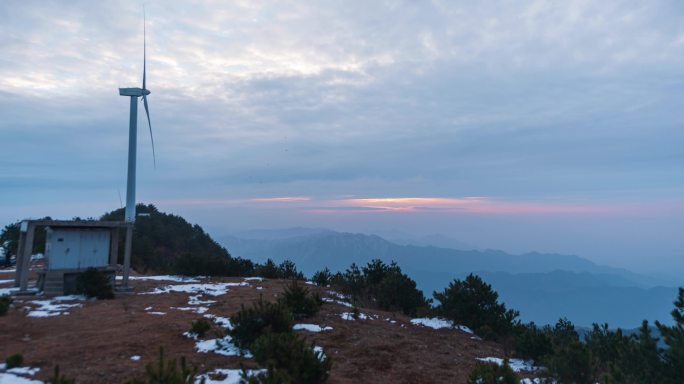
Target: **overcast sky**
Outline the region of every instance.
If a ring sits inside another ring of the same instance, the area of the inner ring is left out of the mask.
[[[683,1],[276,1],[146,1],[149,98],[158,164],[153,168],[149,134],[139,119],[138,201],[156,204],[161,210],[182,215],[217,235],[243,228],[318,226],[350,231],[399,229],[414,234],[442,233],[472,244],[516,252],[535,250],[578,254],[601,263],[641,270],[684,274],[684,170],[684,22]],[[125,202],[129,99],[118,95],[117,87],[140,87],[142,72],[142,3],[135,1],[4,1],[0,5],[0,223],[48,215],[57,218],[97,216]]]

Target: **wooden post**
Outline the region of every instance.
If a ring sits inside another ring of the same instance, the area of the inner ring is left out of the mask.
[[[26,238],[26,232],[24,226],[24,221],[20,225],[20,236],[18,242],[16,257],[15,287],[19,287],[20,285],[22,273],[23,259],[24,258],[23,251],[25,246]]]
[[[28,273],[29,271],[35,231],[35,227],[34,223],[28,222],[28,226],[26,234],[25,242],[23,250],[23,258],[21,263],[21,267],[22,271],[20,281],[20,292],[26,292],[28,287]]]
[[[119,232],[120,232],[118,227],[116,227],[111,229],[110,234],[110,260],[109,262],[111,266],[116,267],[118,259]]]

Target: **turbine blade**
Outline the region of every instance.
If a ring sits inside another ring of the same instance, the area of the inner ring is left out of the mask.
[[[143,94],[143,101],[145,110],[147,117],[150,135],[153,155],[154,167],[156,170],[156,158],[154,142],[152,131],[148,104],[147,100],[146,95]]]
[[[143,10],[144,22],[143,26],[144,28],[144,51],[143,70],[142,89],[145,90],[146,88],[146,24],[145,9],[143,5]]]

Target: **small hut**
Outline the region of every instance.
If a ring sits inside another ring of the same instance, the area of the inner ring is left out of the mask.
[[[77,277],[88,268],[96,268],[109,276],[113,287],[116,271],[120,228],[130,225],[122,222],[79,220],[70,221],[52,220],[26,220],[21,223],[19,247],[17,254],[17,269],[15,285],[20,287],[20,293],[29,293],[28,280],[30,262],[34,239],[35,229],[40,226],[46,227],[45,262],[43,268],[36,270],[38,277],[36,288],[50,296],[75,293]],[[123,274],[128,277],[127,269]]]

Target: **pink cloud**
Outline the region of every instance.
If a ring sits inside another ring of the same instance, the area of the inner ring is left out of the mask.
[[[272,197],[268,198],[252,198],[248,201],[261,203],[282,202],[306,202],[312,200],[308,197]]]
[[[626,210],[628,208],[615,205],[583,204],[560,202],[540,202],[496,200],[484,197],[467,197],[455,198],[433,197],[393,197],[391,198],[360,198],[340,200],[331,202],[333,206],[315,210],[316,213],[349,212],[451,212],[478,214],[580,214],[618,212]]]

